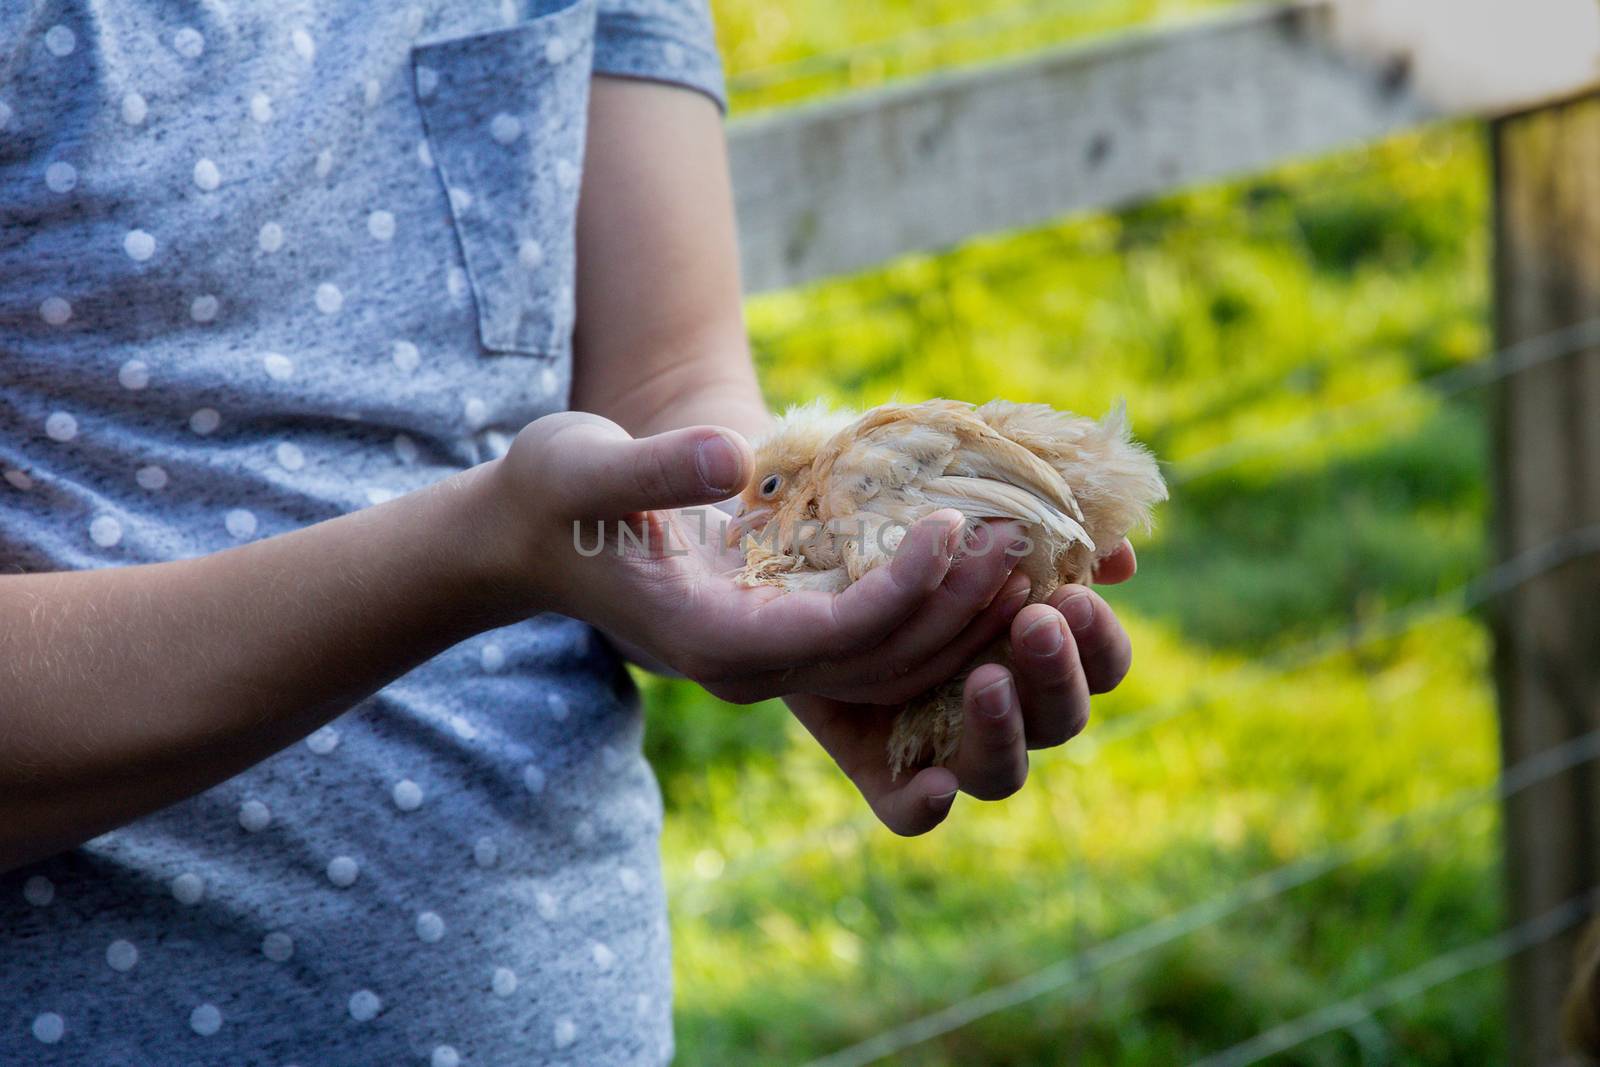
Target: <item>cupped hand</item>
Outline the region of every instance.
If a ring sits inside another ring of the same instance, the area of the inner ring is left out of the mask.
[[[1103,598],[1083,585],[1068,585],[1055,590],[1044,603],[1027,606],[1010,621],[1012,668],[990,663],[975,669],[965,682],[963,732],[959,749],[949,764],[893,777],[884,754],[898,707],[857,703],[810,694],[787,697],[789,707],[858,788],[878,818],[896,834],[915,835],[928,832],[946,819],[958,791],[985,800],[1000,799],[1019,791],[1028,776],[1028,750],[1061,745],[1081,731],[1088,721],[1090,695],[1106,692],[1120,683],[1131,665],[1130,639]],[[1133,550],[1125,543],[1097,567],[1094,580],[1107,585],[1129,579],[1137,568]]]
[[[743,555],[724,546],[725,513],[702,506],[727,498],[747,482],[752,464],[749,447],[737,434],[714,427],[689,428],[637,440],[599,416],[564,412],[525,427],[490,477],[496,515],[488,536],[510,545],[507,579],[524,584],[529,605],[589,620],[645,659],[684,674],[723,699],[742,703],[780,696],[852,779],[882,822],[899,834],[922,834],[946,818],[958,790],[983,800],[1009,796],[1027,779],[1027,749],[1061,745],[1083,729],[1090,695],[1116,687],[1132,662],[1130,640],[1105,601],[1083,585],[1062,586],[1041,604],[1026,605],[1029,586],[1006,549],[1023,535],[1015,524],[996,523],[971,551],[963,551],[961,515],[953,510],[930,515],[909,530],[892,560],[838,594],[743,587],[734,580]],[[1013,668],[990,663],[972,672],[966,684],[963,743],[951,763],[894,779],[887,768],[887,739],[899,704],[957,673],[978,651],[1009,630]],[[1098,565],[1094,580],[1106,584],[1128,579],[1137,565],[1126,542]]]
[[[998,596],[1015,560],[1002,549],[1021,536],[1020,528],[1000,523],[985,542],[1000,549],[962,554],[960,513],[948,510],[927,517],[908,531],[893,560],[837,594],[743,587],[734,580],[743,556],[723,545],[725,513],[702,506],[729,497],[746,483],[753,465],[749,447],[737,434],[714,427],[694,427],[636,440],[605,418],[564,412],[526,426],[489,477],[495,513],[488,536],[509,546],[505,573],[525,586],[528,606],[583,618],[652,660],[697,681],[721,698],[740,703],[800,692],[821,692],[845,701],[886,703],[901,701],[956,672],[969,656],[1005,630],[1024,603],[1026,588]]]

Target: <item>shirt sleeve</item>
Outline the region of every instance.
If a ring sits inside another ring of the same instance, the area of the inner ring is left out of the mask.
[[[728,110],[724,78],[707,0],[600,0],[595,39],[594,72],[640,78],[685,86],[700,91],[712,99],[724,114]]]

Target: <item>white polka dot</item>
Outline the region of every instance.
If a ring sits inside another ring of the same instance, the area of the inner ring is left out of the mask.
[[[331,172],[334,160],[332,149],[323,149],[316,157],[314,168],[317,177],[325,179]]]
[[[72,53],[76,47],[76,35],[70,28],[63,25],[58,24],[53,26],[46,32],[44,40],[47,49],[56,57],[64,57]]]
[[[130,941],[119,939],[110,943],[106,952],[106,961],[109,967],[118,972],[126,972],[132,969],[137,963],[139,954],[137,949]]]
[[[78,179],[78,174],[75,167],[71,164],[63,161],[57,161],[48,165],[45,172],[45,181],[48,188],[57,193],[65,193],[70,191],[76,186]]]
[[[49,415],[45,422],[45,431],[48,437],[59,442],[65,442],[74,438],[78,431],[77,421],[71,414],[58,411]]]
[[[290,358],[279,353],[267,353],[262,358],[263,367],[268,375],[276,381],[287,381],[293,376],[295,368],[294,362]]]
[[[369,503],[375,505],[382,504],[394,499],[399,495],[395,490],[386,487],[374,486],[365,489],[364,493]]]
[[[263,831],[270,825],[272,816],[267,806],[259,800],[252,799],[246,801],[241,805],[238,815],[239,824],[246,832],[255,833]]]
[[[563,695],[556,693],[548,693],[546,699],[547,707],[552,717],[559,721],[565,721],[570,713],[570,705]]]
[[[228,533],[237,540],[245,540],[253,536],[257,529],[257,520],[254,514],[246,509],[232,509],[225,514],[224,525]]]
[[[445,931],[445,926],[441,916],[428,910],[419,914],[415,921],[415,932],[418,939],[426,943],[435,943],[441,940]]]
[[[195,185],[203,191],[214,191],[220,186],[221,180],[220,171],[213,161],[205,157],[197,161],[193,169],[193,180]]]
[[[488,418],[488,406],[480,397],[468,397],[463,406],[463,412],[467,425],[473,429],[481,428],[486,422]]]
[[[284,244],[284,231],[281,225],[274,221],[269,221],[260,228],[258,235],[258,244],[262,251],[269,254],[277,252]]]
[[[262,954],[269,960],[275,962],[285,962],[293,956],[294,950],[294,944],[291,936],[279,931],[267,933],[263,939],[261,947]]]
[[[552,64],[561,64],[571,55],[571,49],[569,43],[566,39],[560,36],[552,36],[545,42],[544,51],[545,60]]]
[[[334,885],[341,888],[346,888],[355,883],[359,875],[359,866],[355,860],[347,856],[337,856],[329,862],[326,872],[329,881]]]
[[[101,515],[92,520],[89,526],[89,535],[94,544],[103,548],[113,547],[122,540],[123,530],[119,521],[111,516]]]
[[[430,1060],[430,1067],[460,1067],[461,1059],[456,1049],[448,1045],[439,1045],[433,1049]]]
[[[418,65],[416,69],[416,88],[419,97],[424,100],[432,96],[438,85],[438,76],[436,71],[429,67]]]
[[[65,1031],[65,1023],[61,1015],[53,1012],[44,1012],[34,1018],[32,1025],[32,1033],[35,1039],[44,1044],[55,1044],[61,1040]]]
[[[309,33],[302,28],[295,28],[291,34],[291,41],[293,49],[303,60],[310,61],[314,59],[316,48],[315,43]]]
[[[213,432],[219,427],[222,420],[220,414],[213,408],[202,408],[197,410],[190,416],[189,425],[194,433],[204,436]]]
[[[126,254],[132,259],[139,262],[147,261],[152,257],[156,249],[156,240],[151,234],[140,229],[129,230],[125,236],[123,244]]]
[[[192,906],[198,903],[204,895],[205,885],[202,877],[190,872],[186,872],[174,877],[170,883],[170,890],[175,899],[181,904],[188,906]]]
[[[344,304],[344,296],[339,287],[331,283],[324,282],[318,285],[315,294],[315,303],[318,310],[324,314],[336,314],[341,310]]]
[[[573,828],[573,836],[575,841],[583,846],[589,846],[594,844],[597,838],[597,831],[593,821],[587,817],[578,821]]]
[[[275,449],[275,458],[278,464],[286,470],[297,471],[303,468],[305,464],[304,454],[298,446],[289,442],[284,442],[277,445]]]
[[[411,6],[406,11],[406,31],[410,36],[414,37],[420,34],[425,24],[425,12],[420,6]]]
[[[506,434],[498,431],[487,431],[483,436],[484,442],[492,454],[496,458],[502,457],[508,452],[512,442],[512,438]]]
[[[480,663],[484,671],[491,673],[496,673],[503,669],[505,662],[505,653],[500,645],[493,643],[484,645],[480,653]]]
[[[220,303],[217,297],[211,294],[202,294],[192,299],[190,307],[190,315],[192,320],[198,323],[209,323],[215,320],[219,312]]]
[[[371,108],[377,105],[381,97],[381,85],[378,80],[369,78],[362,83],[365,107]]]
[[[563,190],[570,191],[576,187],[579,179],[579,168],[569,160],[559,158],[554,165],[554,172],[558,186]]]
[[[148,105],[146,100],[139,92],[129,92],[122,97],[120,108],[121,118],[127,125],[136,126],[143,124],[148,114]]]
[[[388,241],[394,237],[396,230],[395,218],[389,211],[378,210],[373,212],[368,216],[367,225],[369,233],[375,240]]]
[[[559,902],[556,896],[549,891],[539,890],[535,897],[536,909],[541,918],[547,921],[553,921],[557,919],[559,914]]]
[[[34,875],[27,879],[23,888],[24,899],[31,905],[38,907],[48,906],[53,900],[55,895],[55,887],[49,879],[41,875]]]
[[[157,465],[148,465],[139,468],[135,474],[135,480],[139,487],[148,491],[158,491],[162,489],[168,484],[169,478],[167,472],[161,467]]]
[[[258,92],[251,97],[249,108],[252,119],[259,124],[265,124],[271,121],[274,116],[273,103],[271,97],[265,93]]]
[[[204,51],[205,42],[201,33],[191,27],[182,27],[174,34],[172,43],[175,51],[185,58],[194,59],[199,58]]]
[[[149,385],[150,373],[148,365],[141,360],[134,359],[126,362],[119,368],[118,379],[122,387],[131,391],[136,391],[144,389]]]
[[[635,893],[643,889],[643,880],[637,871],[628,866],[621,866],[618,870],[618,880],[624,890],[630,893]]]
[[[33,480],[26,472],[13,468],[8,468],[3,473],[4,480],[19,491],[29,491],[33,486]]]
[[[478,734],[477,730],[466,718],[453,713],[449,718],[452,727],[457,736],[464,740],[474,740]]]
[[[540,380],[540,387],[546,396],[554,396],[558,391],[560,384],[559,377],[553,369],[547,367],[541,371]]]
[[[418,367],[420,362],[420,354],[416,345],[408,341],[396,341],[393,346],[392,359],[397,368],[406,373],[410,373]]]
[[[377,1016],[381,1010],[382,1004],[380,998],[372,991],[364,989],[356,992],[350,997],[348,1005],[349,1014],[355,1021],[362,1022],[369,1021]]]
[[[539,241],[530,238],[522,241],[518,247],[518,259],[520,264],[527,269],[536,269],[544,262],[545,256],[543,248]]]
[[[429,143],[425,139],[418,142],[416,153],[419,163],[425,168],[432,169],[434,165],[434,161]]]
[[[199,1005],[191,1012],[190,1021],[190,1027],[197,1034],[201,1036],[212,1036],[220,1030],[222,1025],[222,1015],[219,1009],[214,1005],[208,1003]]]
[[[418,446],[412,438],[404,434],[399,434],[394,438],[393,447],[397,457],[401,462],[408,465],[413,463],[417,460],[419,453]]]
[[[546,775],[540,767],[534,764],[528,764],[524,769],[522,778],[525,786],[530,793],[539,794],[543,792],[546,786]]]
[[[53,326],[60,326],[69,321],[72,315],[72,307],[68,301],[60,297],[48,297],[43,300],[39,307],[39,313],[44,322]]]
[[[653,999],[649,994],[641,993],[637,995],[635,1002],[635,1013],[641,1017],[649,1014],[653,1007]]]
[[[565,1048],[569,1046],[577,1039],[577,1026],[570,1018],[563,1017],[556,1020],[553,1027],[553,1039],[557,1048]]]
[[[609,971],[616,961],[616,954],[609,946],[601,942],[596,941],[591,944],[591,954],[595,964],[601,971]]]
[[[332,753],[339,744],[340,736],[337,730],[330,726],[324,726],[313,732],[306,738],[305,743],[312,752],[318,755],[326,755]]]
[[[452,267],[447,271],[446,288],[449,296],[454,299],[459,300],[465,296],[468,285],[468,279],[465,271],[458,267]]]
[[[508,997],[516,991],[518,984],[518,979],[516,975],[511,969],[504,967],[497,967],[493,972],[491,980],[491,988],[495,995],[502,997]]]
[[[0,131],[8,128],[14,116],[14,110],[5,101],[0,101]]]
[[[459,187],[450,187],[449,192],[449,199],[454,210],[459,214],[469,211],[475,203],[475,199],[469,190]]]
[[[486,836],[476,839],[473,850],[474,861],[478,867],[486,869],[494,867],[498,863],[499,857],[499,851],[498,846],[492,838]]]
[[[673,42],[667,42],[663,47],[663,56],[669,66],[682,67],[685,61],[685,54],[681,46]]]
[[[392,790],[392,801],[400,811],[409,812],[417,810],[423,802],[423,791],[417,783],[409,779],[403,779],[395,784]]]
[[[490,133],[493,139],[503,145],[509,145],[521,135],[523,129],[521,121],[516,116],[503,112],[495,115],[490,121]]]

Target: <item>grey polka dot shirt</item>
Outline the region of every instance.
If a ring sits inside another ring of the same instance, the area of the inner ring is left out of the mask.
[[[33,0],[0,6],[0,565],[12,571],[79,569],[189,557],[293,529],[405,493],[500,453],[520,426],[567,403],[573,319],[574,220],[591,74],[601,72],[675,82],[722,100],[721,73],[703,0],[277,0],[273,2]],[[660,794],[640,751],[639,703],[612,651],[579,622],[546,615],[459,644],[287,750],[217,788],[0,879],[0,1064],[358,1065],[657,1064],[672,1058],[669,950],[659,862]]]

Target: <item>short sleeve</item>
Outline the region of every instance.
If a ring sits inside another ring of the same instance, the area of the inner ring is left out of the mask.
[[[727,106],[723,72],[707,0],[600,0],[595,39],[594,72],[640,78],[687,86],[708,95],[725,114]]]

